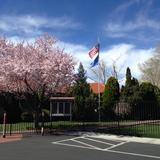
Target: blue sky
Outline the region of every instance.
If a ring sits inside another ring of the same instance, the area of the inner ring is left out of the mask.
[[[114,60],[121,74],[124,74],[126,67],[130,67],[135,77],[140,77],[140,72],[138,68],[138,64],[142,63],[152,56],[154,48],[159,44],[160,38],[160,0],[7,0],[3,1],[1,0],[0,11],[0,34],[4,35],[14,41],[17,41],[25,39],[30,40],[46,32],[47,32],[55,36],[59,39],[59,45],[75,56],[77,62],[82,61],[87,68],[90,63],[89,58],[87,55],[88,50],[96,43],[98,36],[101,44],[101,59],[103,59],[110,68]]]

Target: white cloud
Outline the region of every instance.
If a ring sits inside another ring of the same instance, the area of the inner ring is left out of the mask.
[[[140,2],[138,1],[140,0],[127,0],[129,1],[124,1],[124,3],[120,4],[114,11],[115,14],[118,14],[123,11],[123,12],[136,3]]]
[[[152,56],[154,50],[153,48],[145,49],[140,49],[135,46],[131,44],[119,44],[117,45],[111,46],[109,50],[106,50],[106,52],[102,54],[102,60],[103,58],[106,62],[106,64],[112,65],[113,61],[116,61],[116,64],[119,69],[121,69],[120,72],[120,73],[124,75],[127,67],[131,67],[130,68],[132,72],[132,75],[136,77],[137,78],[139,78],[140,74],[140,71],[138,67],[139,64],[142,63],[148,59]]]
[[[111,21],[106,24],[104,28],[105,31],[107,36],[114,38],[121,37],[132,37],[139,39],[137,38],[141,38],[141,34],[140,34],[141,31],[146,32],[148,31],[146,30],[150,30],[152,31],[151,34],[152,34],[157,31],[158,33],[160,29],[160,22],[157,20],[148,18],[144,16],[140,15],[138,15],[134,20],[124,21],[115,22]],[[135,33],[140,33],[136,35],[136,37],[135,36],[134,37]]]
[[[119,73],[122,76],[120,80],[121,83],[124,83],[124,79],[127,66],[128,67],[130,67],[132,74],[134,77],[139,78],[141,73],[140,72],[138,65],[142,63],[148,59],[152,56],[154,50],[153,48],[145,49],[140,49],[135,46],[131,44],[127,44],[124,43],[120,44],[119,44],[111,46],[109,49],[104,50],[100,52],[100,58],[104,60],[108,68],[111,68],[114,60],[115,61],[116,61],[117,68],[120,70]],[[65,51],[70,53],[76,58],[77,62],[76,70],[78,66],[78,62],[82,62],[85,68],[85,69],[89,70],[89,65],[90,67],[91,60],[88,55],[89,48],[85,46],[77,44],[66,43],[64,42],[59,42],[59,46],[66,49],[65,50]],[[91,75],[88,76],[92,77]]]
[[[80,62],[82,62],[84,67],[87,68],[88,68],[90,63],[89,60],[90,60],[89,57],[88,52],[89,50],[90,49],[85,46],[80,44],[66,43],[68,42],[59,41],[57,45],[61,48],[64,48],[64,51],[72,55],[74,56],[72,57],[74,57],[77,64],[76,66],[76,70],[78,67]]]
[[[128,35],[128,37],[130,33],[135,31],[138,32],[142,30],[143,28],[143,30],[148,29],[153,29],[151,30],[155,31],[153,30],[158,31],[160,30],[160,23],[159,21],[154,19],[150,19],[141,15],[140,15],[135,19],[131,21],[121,21],[109,22],[105,25],[104,29],[107,35],[114,38],[117,37],[124,37]]]
[[[157,34],[160,35],[160,23],[158,18],[159,8],[155,9],[153,5],[152,1],[134,0],[128,0],[130,1],[125,1],[115,8],[108,17],[107,17],[103,27],[104,31],[108,37],[115,38],[128,38],[134,40],[148,41],[152,42],[157,40]]]
[[[77,29],[81,26],[80,23],[74,21],[72,18],[64,16],[62,17],[43,17],[31,15],[18,15],[20,16],[12,15],[1,15],[0,18],[0,30],[6,32],[6,33],[10,33],[17,32],[17,33],[22,32],[25,34],[27,34],[38,35],[42,33],[44,28],[49,29]]]
[[[7,39],[14,43],[22,42],[25,41],[23,42],[27,42],[31,43],[35,41],[35,38],[33,37],[27,37],[23,38],[25,37],[13,36],[9,36],[11,37],[7,37]]]

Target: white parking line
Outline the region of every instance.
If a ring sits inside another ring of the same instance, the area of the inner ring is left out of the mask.
[[[57,144],[62,145],[75,147],[84,148],[90,149],[99,150],[103,151],[104,149],[94,146],[84,142],[79,141],[78,139],[83,139],[95,141],[99,143],[99,142],[102,143],[109,145],[113,145],[114,144],[107,143],[100,141],[94,140],[87,137],[81,136],[82,137],[78,137],[67,139],[62,140],[58,141],[52,142],[52,144]],[[85,146],[77,145],[64,143],[68,141],[72,141],[77,143],[80,144],[84,145]]]
[[[88,149],[92,149],[97,150],[97,149],[85,146],[81,146],[77,145],[69,144],[64,143],[52,142],[52,144],[56,144],[61,145],[74,147]]]
[[[53,143],[59,143],[71,140],[78,139],[81,137],[74,137],[76,138],[71,138],[58,141],[52,142]]]
[[[160,156],[147,155],[143,154],[133,153],[129,152],[125,152],[112,150],[105,150],[108,152],[117,153],[121,154],[128,155],[136,156],[149,158],[160,159]]]
[[[122,138],[115,138],[112,136],[96,135],[97,136],[94,135],[89,136],[92,138],[99,138],[112,141],[115,142],[120,142],[125,141],[127,140],[123,140]]]
[[[88,146],[92,148],[98,149],[102,149],[101,148],[88,144],[74,139],[72,139],[72,141],[82,144]]]
[[[111,146],[115,144],[110,143],[97,140],[89,138],[90,137],[82,137],[85,139],[90,140],[95,142],[102,143],[107,145],[111,145]]]
[[[127,142],[122,142],[118,144],[112,146],[105,149],[106,150],[112,149],[122,145],[128,143],[130,141],[125,141]]]
[[[67,139],[54,142],[51,143],[54,144],[55,144],[67,146],[76,147],[86,149],[96,150],[108,152],[120,154],[127,155],[142,157],[157,159],[160,159],[160,156],[149,155],[136,153],[128,152],[121,151],[111,150],[117,147],[125,144],[131,142],[129,141],[125,141],[124,143],[124,141],[115,145],[115,144],[108,143],[104,142],[102,142],[106,144],[107,145],[109,145],[110,144],[111,146],[107,148],[103,149],[89,144],[79,141],[78,139],[82,138],[88,140],[92,140],[99,143],[103,143],[101,142],[103,141],[95,140],[94,140],[90,138],[87,136],[88,137],[80,136],[82,137],[78,137]],[[84,145],[85,146],[77,145],[64,143],[68,141],[72,141],[77,143],[80,144]],[[107,140],[106,137],[105,140]],[[113,142],[115,141],[113,140],[112,140]],[[116,139],[115,142],[117,142]]]

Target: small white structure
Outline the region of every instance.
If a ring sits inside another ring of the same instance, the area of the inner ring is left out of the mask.
[[[73,97],[51,97],[50,100],[50,116],[53,117],[70,117],[70,120],[72,120],[72,111],[74,103],[75,98]]]

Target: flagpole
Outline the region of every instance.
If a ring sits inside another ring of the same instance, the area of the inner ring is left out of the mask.
[[[101,110],[100,104],[101,106],[100,101],[100,72],[99,61],[98,62],[98,119],[100,123],[101,119],[101,113],[100,108]],[[100,53],[99,55],[100,50],[100,46],[99,47],[98,53],[99,57],[99,59],[100,61]],[[99,37],[98,40],[99,46],[100,44]]]
[[[100,80],[99,67],[99,62],[98,65],[98,115],[99,123],[101,121],[101,117],[100,108]]]
[[[100,108],[101,110],[100,103],[100,73],[99,68],[100,70],[99,65],[99,54],[100,50],[99,52],[100,48],[100,44],[99,39],[98,37],[98,44],[93,48],[88,52],[90,53],[88,53],[91,59],[95,56],[96,53],[98,53],[98,55],[91,64],[91,67],[89,68],[91,68],[97,65],[98,63],[98,120],[100,123],[101,119],[101,115],[100,111],[101,113]]]

